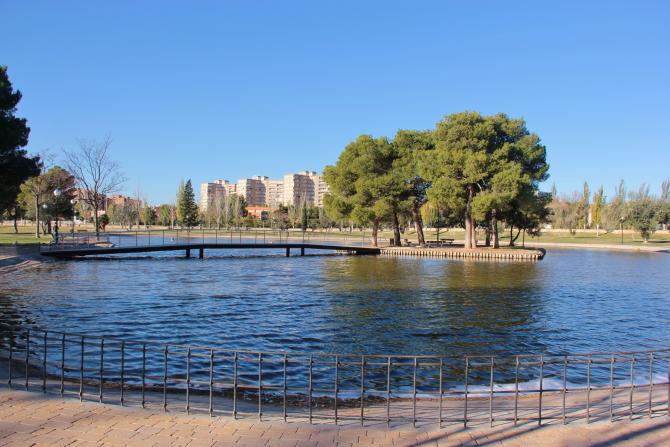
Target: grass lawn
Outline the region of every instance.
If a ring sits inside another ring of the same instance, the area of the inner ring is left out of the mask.
[[[621,232],[603,233],[598,236],[593,233],[576,233],[574,236],[567,232],[544,232],[538,237],[526,237],[526,242],[540,243],[544,242],[555,243],[586,244],[603,244],[620,245],[622,242]],[[659,231],[653,234],[649,242],[645,244],[639,233],[627,232],[623,231],[623,245],[647,245],[670,246],[670,232],[666,231]],[[503,241],[508,241],[510,236],[504,235]],[[520,236],[517,242],[520,242],[521,238]]]
[[[52,239],[50,235],[41,235],[40,239],[35,239],[35,230],[34,226],[18,226],[19,231],[18,235],[14,233],[14,228],[12,224],[4,224],[0,226],[0,245],[26,244],[49,243]]]

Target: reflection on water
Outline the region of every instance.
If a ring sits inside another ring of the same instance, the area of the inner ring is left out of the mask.
[[[4,277],[0,292],[1,325],[34,325],[57,330],[112,335],[142,340],[209,345],[224,348],[321,352],[450,355],[509,353],[578,352],[657,348],[670,346],[670,296],[670,257],[666,254],[634,254],[591,251],[551,250],[542,262],[526,263],[329,255],[286,258],[276,251],[211,251],[205,260],[177,258],[174,253],[145,257],[122,258],[112,257],[57,262]]]

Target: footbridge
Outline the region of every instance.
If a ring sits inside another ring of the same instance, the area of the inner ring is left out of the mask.
[[[267,249],[279,250],[289,257],[292,252],[304,256],[306,251],[328,251],[360,255],[373,255],[380,254],[380,248],[369,245],[365,235],[353,235],[349,233],[338,233],[277,230],[210,229],[198,230],[144,230],[100,233],[97,237],[94,233],[81,233],[73,232],[61,235],[58,240],[40,249],[41,255],[56,258],[69,258],[99,255],[132,254],[158,252],[182,252],[188,258],[197,253],[199,258],[204,258],[206,250],[257,249]]]

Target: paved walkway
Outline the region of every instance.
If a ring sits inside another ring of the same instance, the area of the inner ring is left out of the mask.
[[[0,446],[37,446],[41,445],[62,446],[245,446],[369,446],[380,445],[403,446],[454,446],[458,445],[485,446],[599,446],[614,445],[637,446],[670,446],[670,416],[663,416],[611,423],[602,422],[590,424],[576,423],[538,427],[534,425],[516,428],[508,426],[471,430],[426,428],[421,430],[405,429],[388,429],[382,426],[370,427],[320,425],[274,422],[259,422],[227,418],[151,412],[147,410],[100,404],[46,396],[39,393],[2,389],[0,393]]]

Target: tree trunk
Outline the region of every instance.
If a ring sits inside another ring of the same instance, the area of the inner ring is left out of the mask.
[[[35,197],[35,235],[38,240],[40,237],[39,224],[40,226],[40,212],[39,199],[37,195]]]
[[[399,225],[399,221],[398,216],[396,211],[395,210],[392,214],[393,236],[394,234],[394,246],[400,246],[401,244],[401,239]]]
[[[517,235],[512,238],[511,238],[510,242],[510,246],[515,246],[515,243],[521,233],[521,229],[518,229],[516,234]]]
[[[474,237],[473,221],[471,211],[472,200],[474,195],[473,186],[469,184],[468,189],[468,195],[465,213],[465,235],[464,248],[469,249],[473,248]]]
[[[15,232],[15,234],[18,234],[18,222],[19,207],[17,206],[15,206],[13,220],[13,224]]]
[[[492,240],[492,244],[494,249],[498,249],[500,246],[499,242],[499,238],[497,218],[497,211],[498,210],[494,209],[492,210],[491,219]]]
[[[93,205],[94,217],[94,223],[96,236],[96,240],[99,236],[99,226],[98,211],[98,207],[97,203]]]
[[[372,245],[377,248],[378,242],[378,234],[379,222],[378,220],[374,220],[372,228]]]
[[[414,223],[415,229],[417,236],[419,245],[425,245],[425,239],[422,226],[422,222],[421,215],[416,202],[413,202],[411,212]]]
[[[486,247],[490,247],[491,245],[491,231],[489,227],[487,226],[485,229],[485,245]]]
[[[510,225],[510,235],[509,246],[512,247],[514,246],[513,229],[514,228],[513,225]]]

